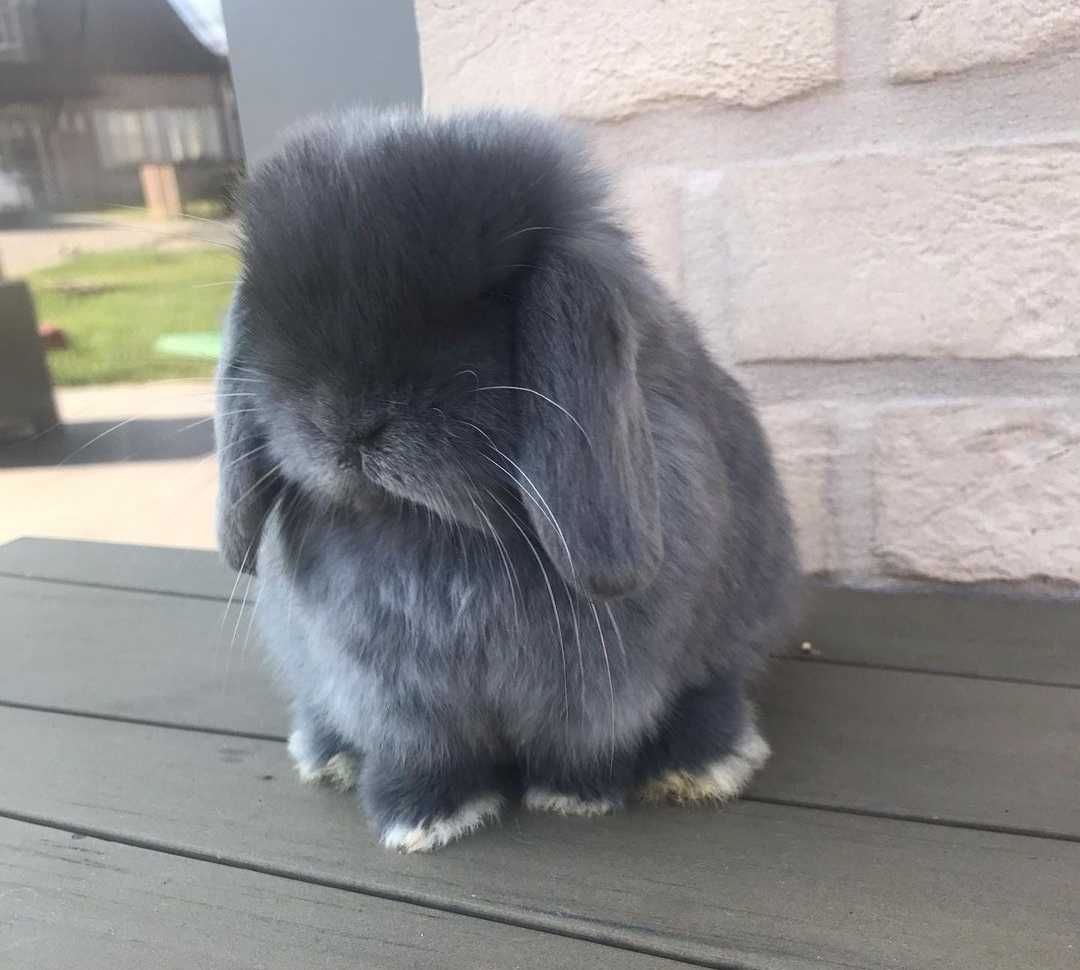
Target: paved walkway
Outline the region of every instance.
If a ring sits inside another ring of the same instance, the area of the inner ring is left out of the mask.
[[[179,381],[136,385],[59,389],[56,395],[65,427],[33,443],[0,448],[0,543],[26,535],[213,549],[213,500],[216,487],[216,468],[212,453],[211,402],[211,385],[205,382]]]
[[[155,221],[135,213],[130,219],[74,215],[57,215],[50,226],[0,230],[0,274],[9,278],[16,278],[34,270],[53,265],[80,253],[144,247],[188,248],[235,241],[235,229],[232,223],[184,219]]]

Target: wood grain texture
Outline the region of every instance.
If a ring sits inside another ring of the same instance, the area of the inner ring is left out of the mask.
[[[195,967],[264,970],[371,967],[400,970],[439,966],[500,970],[510,967],[619,970],[677,970],[680,964],[658,958],[236,868],[198,861],[0,818],[0,965],[23,970],[190,970]]]
[[[802,625],[789,653],[798,656],[800,643],[810,640],[817,656],[828,661],[841,661],[966,675],[1080,686],[1080,599],[965,594],[961,592],[878,592],[808,584]]]
[[[209,728],[284,736],[287,712],[255,635],[247,635],[251,611],[225,610],[225,603],[0,577],[0,617],[4,618],[0,641],[3,674],[0,678],[0,700]]]
[[[776,754],[751,793],[767,798],[1080,836],[1080,690],[811,663],[777,662],[762,697],[763,721]],[[223,603],[0,578],[0,614],[6,619],[0,701],[278,737],[287,734],[286,703],[274,687],[255,634],[248,640],[246,615],[233,641],[237,611],[223,624]]]
[[[119,833],[128,837],[409,899],[425,905],[451,908],[705,962],[753,968],[865,967],[882,968],[1075,968],[1079,942],[1075,891],[1080,878],[1080,844],[751,803],[721,811],[649,810],[597,821],[511,815],[501,826],[430,857],[402,857],[375,847],[350,798],[296,784],[281,744],[16,710],[0,710],[0,762],[6,767],[0,811]]]
[[[783,653],[798,657],[801,642],[810,641],[821,659],[948,673],[1080,686],[1080,598],[997,596],[942,590],[898,592],[847,589],[809,580],[806,591],[803,623]],[[236,587],[236,576],[223,565],[215,552],[26,537],[0,546],[0,575],[205,597],[227,600],[235,588],[242,595],[246,578]]]
[[[0,574],[12,576],[223,599],[230,597],[237,575],[223,565],[216,553],[210,551],[30,537],[24,537],[0,546]]]
[[[754,795],[862,810],[1036,831],[1080,838],[1080,690],[965,679],[918,673],[788,662],[777,666],[762,703],[767,731],[775,756],[751,789]]]

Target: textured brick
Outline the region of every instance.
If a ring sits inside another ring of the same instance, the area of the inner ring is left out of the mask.
[[[940,75],[960,72],[980,65],[1009,63],[1080,46],[1080,4],[1075,0],[895,0],[891,59],[893,75],[897,80],[924,80]]]
[[[836,543],[829,499],[829,475],[831,459],[835,451],[835,432],[827,412],[810,410],[801,405],[777,405],[761,409],[761,415],[790,505],[796,528],[802,565],[805,572],[826,572],[834,567]]]
[[[875,155],[804,164],[735,167],[713,182],[708,199],[699,190],[689,203],[698,209],[687,221],[686,260],[687,299],[711,329],[728,334],[733,354],[740,360],[922,356],[1050,358],[1080,354],[1080,275],[1076,271],[1080,240],[1080,149],[1049,147],[1000,151],[965,151],[922,157]],[[725,278],[729,292],[721,302],[719,291]]]
[[[876,549],[890,571],[959,581],[1051,578],[1080,583],[1080,408],[1074,403],[917,407],[886,414],[877,422],[873,480],[876,511]]]
[[[835,79],[836,0],[669,0],[663,4],[609,0],[417,0],[417,12],[426,105],[434,109],[503,102],[581,118],[615,118],[675,101],[707,101],[727,105],[761,106],[800,94]]]

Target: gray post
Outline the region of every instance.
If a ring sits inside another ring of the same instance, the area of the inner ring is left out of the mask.
[[[35,312],[29,289],[23,281],[12,281],[0,284],[0,441],[15,440],[43,432],[56,425],[58,420],[44,348],[38,332]]]
[[[275,137],[284,128],[310,114],[360,103],[376,106],[420,105],[421,83],[417,30],[412,0],[224,0],[224,10],[229,49],[245,151],[249,164],[258,161],[272,147]]]

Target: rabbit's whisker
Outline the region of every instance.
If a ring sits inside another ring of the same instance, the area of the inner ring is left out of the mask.
[[[249,442],[259,437],[253,434],[243,436],[234,441],[218,446],[214,452],[207,456],[202,461],[221,456],[225,452]]]
[[[56,467],[62,466],[72,458],[84,451],[108,435],[140,419],[143,416],[133,416],[119,422],[92,438],[71,452],[58,462]]]
[[[138,232],[142,232],[161,240],[192,239],[199,243],[229,250],[231,252],[239,254],[240,249],[238,244],[224,242],[202,236],[193,236],[173,230],[154,228],[149,226],[109,219],[107,220],[90,220],[88,224],[101,228],[121,228]],[[213,224],[213,220],[200,220]]]
[[[458,371],[439,385],[440,390],[444,389],[450,386],[459,378],[465,376],[472,376],[476,388],[480,385],[479,378],[475,370],[469,369],[464,369]]]
[[[248,626],[240,649],[241,657],[246,659],[253,630],[259,610],[259,606],[262,590],[262,585],[257,583],[255,600],[253,606],[249,614]]]
[[[628,669],[628,659],[624,641],[619,627],[617,623],[612,609],[610,603],[605,603],[605,607],[606,611],[616,635],[617,640],[623,660],[624,669]]]
[[[445,517],[450,526],[451,535],[456,537],[461,551],[466,587],[471,586],[467,545],[463,524],[454,516],[448,495],[442,485],[436,482],[434,483],[445,511]]]
[[[248,545],[243,557],[224,610],[220,626],[220,631],[223,632],[225,624],[232,607],[236,593],[247,563],[255,544],[254,538]]]
[[[198,419],[177,429],[177,434],[187,431],[206,424],[214,420],[214,416],[209,416],[209,417]]]
[[[563,586],[571,605],[571,613],[574,629],[577,651],[579,659],[580,677],[581,708],[583,712],[587,710],[586,683],[586,678],[584,660],[584,653],[581,636],[579,619],[577,611],[577,598],[564,579]]]
[[[482,435],[497,454],[511,465],[525,480],[531,490],[525,489],[522,483],[513,475],[488,456],[481,455],[511,479],[519,489],[524,491],[555,529],[565,553],[572,577],[576,578],[576,572],[571,553],[562,528],[550,506],[539,489],[519,464],[497,446],[489,434],[473,422],[460,421]]]
[[[591,441],[585,429],[578,419],[564,406],[545,394],[532,388],[507,385],[489,385],[476,388],[475,392],[499,390],[508,390],[532,394],[553,406],[565,415],[581,432],[590,448],[592,448]]]
[[[182,212],[178,214],[180,219],[194,221],[216,226],[221,225],[221,220],[216,220],[204,217],[197,216],[186,212]],[[129,210],[133,212],[144,212],[146,207],[136,205],[117,203],[112,207],[116,208]]]
[[[568,688],[565,647],[562,626],[551,581],[541,556],[531,538],[518,522],[516,517],[507,508],[490,490],[485,489],[490,497],[499,507],[523,537],[540,569],[548,592],[555,623],[555,629],[558,636],[561,656],[564,693],[564,720],[568,721],[569,713]]]
[[[243,557],[223,613],[221,624],[222,631],[233,605],[238,588],[248,561],[275,506],[272,503],[263,516],[261,525],[249,543]],[[226,655],[226,665],[222,683],[222,697],[227,694],[235,645],[255,574],[251,572],[247,581]],[[247,644],[252,632],[256,610],[252,610],[241,654],[246,656]],[[261,485],[266,478],[281,467],[280,462],[256,482],[248,492],[252,491]],[[233,508],[247,496],[247,492],[233,503]],[[257,605],[261,590],[257,590],[256,601]],[[249,436],[241,440],[251,440]]]
[[[220,470],[222,472],[226,471],[240,462],[245,460],[269,447],[269,443],[263,443],[247,452],[230,460],[227,464],[221,465]]]
[[[510,233],[502,237],[498,242],[503,242],[521,235],[532,232],[541,231],[545,231],[558,232],[562,231],[558,227],[538,225],[533,226],[528,226]]]
[[[239,497],[232,501],[230,508],[235,509],[251,494],[275,474],[279,471],[282,466],[283,462],[278,462],[258,479],[255,483],[243,492]]]
[[[249,377],[237,377],[230,374],[223,377],[221,383],[232,382],[266,383],[266,378],[262,376],[253,378]],[[245,368],[234,365],[235,369],[239,370],[243,373],[248,373],[257,374],[258,372],[248,368]]]
[[[226,658],[226,667],[222,684],[222,692],[223,696],[227,693],[232,661],[236,643],[251,587],[255,577],[253,573],[249,575],[234,627]]]
[[[198,419],[176,430],[178,434],[195,428],[214,421],[216,417],[225,417],[247,413],[257,410],[256,408],[246,408],[222,412],[204,418]]]
[[[157,415],[148,411],[125,418],[115,423],[73,450],[60,459],[54,467],[61,467],[80,454],[110,435],[136,422],[154,420]],[[214,420],[211,416],[198,419],[175,430],[172,434],[179,434]],[[27,441],[35,441],[64,426],[64,421],[59,421],[31,437]],[[194,390],[186,394],[178,395],[181,399],[188,400],[193,397],[208,395],[210,391]],[[224,413],[227,415],[245,413],[238,410]]]
[[[594,617],[599,637],[604,660],[609,688],[610,698],[611,739],[610,754],[610,772],[614,777],[614,766],[616,743],[616,726],[615,699],[611,666],[601,622],[594,602],[590,599],[589,604]]]
[[[483,521],[498,551],[507,576],[511,595],[515,621],[515,628],[520,629],[520,617],[518,603],[516,575],[504,544],[498,535],[490,518],[471,494],[470,500],[474,509]],[[470,482],[475,490],[475,482],[470,478]]]
[[[232,442],[220,446],[206,455],[195,463],[191,470],[193,472],[199,470],[208,463],[216,459],[220,462],[224,453],[233,449],[247,444],[257,439],[257,435],[246,435]],[[210,484],[210,482],[205,482],[204,487]]]
[[[227,371],[222,373],[221,381],[233,381],[254,380],[265,381],[267,376],[265,373],[255,368],[234,362],[228,362]],[[234,373],[255,375],[251,378],[234,377]]]

